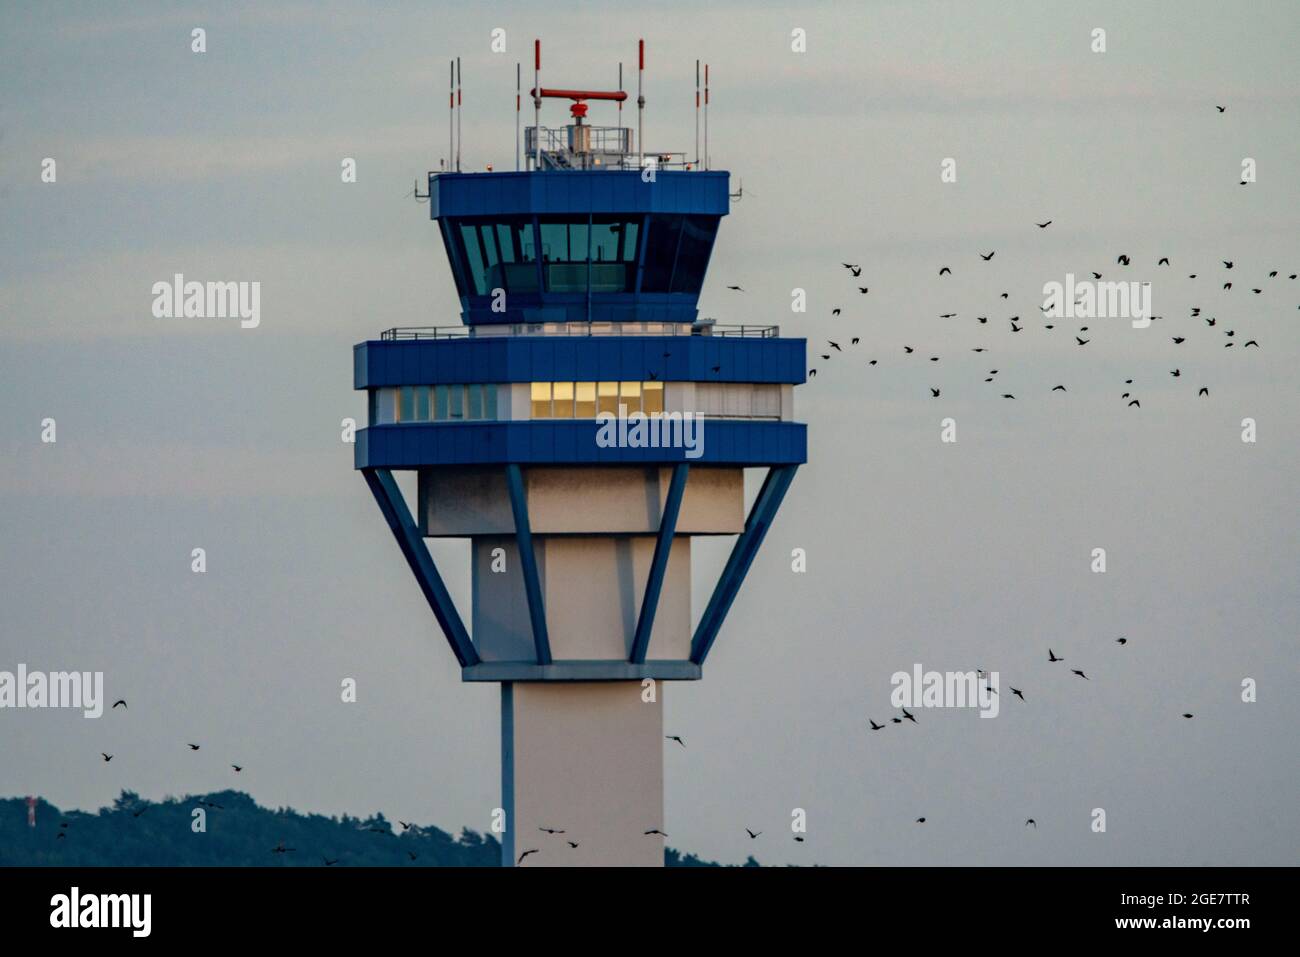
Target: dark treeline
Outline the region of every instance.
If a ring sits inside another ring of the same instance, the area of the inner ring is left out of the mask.
[[[150,803],[129,790],[98,812],[64,811],[42,800],[37,802],[35,827],[29,827],[25,798],[0,799],[0,866],[426,866],[491,867],[500,865],[501,849],[495,837],[464,829],[457,838],[435,827],[415,825],[405,828],[379,814],[364,819],[345,815],[340,818],[258,806],[250,796],[242,792],[229,790]],[[667,848],[664,862],[670,866],[720,866]],[[206,832],[194,831],[195,809],[204,811]]]

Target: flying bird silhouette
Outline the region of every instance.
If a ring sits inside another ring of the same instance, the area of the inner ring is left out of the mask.
[[[121,707],[128,708],[127,703],[125,699],[120,699],[112,704],[112,709],[114,709],[120,705]]]
[[[1054,651],[1049,647],[1049,662],[1063,661],[1064,659],[1054,655]]]
[[[1043,223],[1035,223],[1036,226],[1041,229],[1044,229],[1051,225],[1052,221],[1053,220],[1049,220]]]
[[[664,736],[667,740],[674,741],[680,745],[680,746],[685,747],[683,739],[679,736],[673,735]]]
[[[538,849],[528,849],[521,853],[517,860],[517,867],[528,856],[539,852]]]
[[[751,839],[755,839],[760,836],[762,832],[755,832],[746,827],[745,829],[747,833]]]
[[[995,254],[995,250],[986,255],[980,254],[981,258],[986,262],[991,260]]]
[[[1072,673],[1086,680],[1089,680],[1086,675],[1081,670],[1071,669]]]
[[[1019,697],[1022,701],[1025,700],[1022,692],[1018,689],[1013,687],[1009,690],[1011,690],[1015,696]]]

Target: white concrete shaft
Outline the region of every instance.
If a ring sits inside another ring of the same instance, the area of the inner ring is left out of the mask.
[[[664,837],[644,834],[649,829],[663,830],[663,682],[655,687],[652,701],[640,682],[593,682],[589,683],[518,683],[502,685],[503,805],[506,812],[505,853],[512,865],[527,851],[521,866],[663,866]],[[564,834],[547,834],[542,828],[564,830]]]

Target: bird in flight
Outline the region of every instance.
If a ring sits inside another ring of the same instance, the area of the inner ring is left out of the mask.
[[[1067,391],[1066,387],[1063,385],[1055,385],[1051,391],[1060,391],[1064,392]]]
[[[1180,377],[1181,374],[1180,369],[1176,369],[1170,371],[1171,377]]]
[[[1039,229],[1044,229],[1051,225],[1052,221],[1053,220],[1049,220],[1043,223],[1037,223],[1035,224]]]
[[[413,825],[410,823],[399,820],[398,822],[404,832],[409,830]]]
[[[109,762],[113,759],[113,755],[101,752],[104,761]]]
[[[1176,344],[1181,344],[1185,341],[1185,337],[1172,337],[1172,341]]]
[[[545,827],[539,827],[539,831],[552,835],[568,833],[564,830]]]
[[[1207,396],[1208,398],[1209,393],[1207,387],[1201,387],[1199,391],[1198,395],[1203,396]]]
[[[1235,264],[1231,261],[1223,261],[1224,266],[1228,269],[1232,269]]]
[[[1072,673],[1086,680],[1089,680],[1086,675],[1081,670],[1071,669]]]
[[[1003,393],[1002,398],[1006,399],[1010,399],[1014,400],[1015,396],[1011,394],[1004,394]]]
[[[902,708],[901,711],[903,718],[911,721],[916,724],[916,718],[904,708]]]
[[[1022,692],[1018,689],[1013,687],[1010,689],[1015,696],[1019,697],[1022,701],[1025,700]]]
[[[1032,825],[1036,830],[1037,826],[1036,821],[1032,818],[1028,818],[1025,823],[1025,826],[1029,826]]]
[[[986,261],[990,261],[995,255],[995,250],[986,255],[984,254],[980,254],[982,260]]]
[[[196,751],[200,749],[200,745],[192,743],[188,743],[188,747],[193,751]]]
[[[242,766],[232,764],[231,766],[236,773],[240,773],[243,769]]]
[[[334,865],[338,863],[338,859],[331,860],[322,856],[323,865],[328,867]]]
[[[1080,337],[1076,336],[1076,340],[1079,346],[1084,346],[1092,340],[1089,339],[1085,340]]]
[[[1216,105],[1216,110],[1221,114],[1225,112],[1226,111],[1226,107]]]
[[[833,341],[827,340],[828,344],[832,347],[837,351],[842,351],[841,346],[837,343]]]
[[[685,747],[683,739],[679,736],[673,735],[664,736],[667,740],[674,741],[680,745],[680,746]]]
[[[933,397],[940,397],[940,389],[934,388],[930,388],[930,391]]]
[[[841,312],[840,308],[836,308],[832,310],[832,315],[834,316],[838,316],[842,313]]]
[[[295,848],[287,847],[284,846],[283,841],[279,841],[271,852],[281,854],[295,851]]]
[[[1244,348],[1252,346],[1258,347],[1258,342],[1252,339],[1246,342],[1243,347]]]
[[[1127,638],[1124,636],[1120,636],[1115,640],[1117,644],[1124,645],[1127,643]]]
[[[871,730],[876,731],[883,729],[886,726],[876,724],[873,719],[869,719],[869,723],[871,727]]]
[[[1125,254],[1121,254],[1117,259],[1117,263],[1126,266],[1130,265],[1131,261],[1129,256]]]
[[[1129,407],[1136,406],[1140,408],[1140,400],[1134,399],[1128,403]]]
[[[127,703],[124,699],[120,699],[112,704],[112,709],[114,709],[120,705],[125,708],[128,708]]]
[[[410,860],[414,861],[418,858],[418,854],[416,852],[407,850],[407,853]]]
[[[926,822],[926,818],[924,817],[920,817],[916,819],[916,823],[922,823],[922,824]]]
[[[1064,659],[1054,655],[1054,651],[1049,647],[1049,662],[1063,661]]]
[[[762,832],[757,832],[753,831],[746,827],[745,829],[747,833],[751,839],[755,839],[760,836]]]
[[[869,291],[869,287],[858,287],[860,294],[867,294]]]
[[[743,292],[744,291],[741,286],[735,285],[728,285],[726,288],[733,291],[739,291]]]
[[[579,842],[571,841],[565,841],[572,849],[575,849],[579,846]]]
[[[521,853],[517,861],[517,867],[528,856],[532,854],[538,853],[538,849],[528,849]]]
[[[1191,713],[1182,713],[1184,714],[1182,716],[1186,719],[1190,719],[1194,717],[1195,716]]]
[[[1164,265],[1168,266],[1170,263],[1168,257],[1163,257],[1158,261],[1158,265]]]
[[[669,836],[666,833],[656,828],[652,828],[644,832],[645,835],[657,835],[667,837]]]
[[[951,275],[951,268],[944,266],[946,267],[942,267],[939,271],[939,275],[942,276],[946,274]]]

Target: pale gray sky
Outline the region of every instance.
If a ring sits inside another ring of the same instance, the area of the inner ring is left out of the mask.
[[[0,795],[40,794],[63,807],[97,808],[128,787],[152,798],[240,784],[262,803],[327,813],[370,812],[483,831],[499,798],[497,689],[465,685],[337,430],[340,418],[365,414],[351,383],[351,345],[393,325],[455,323],[458,305],[428,208],[402,196],[446,151],[446,59],[464,58],[464,165],[512,166],[514,65],[542,35],[548,85],[610,85],[647,38],[647,140],[655,149],[691,149],[694,58],[712,63],[711,156],[745,186],[722,230],[701,309],[724,322],[779,323],[817,355],[828,337],[846,345],[796,397],[811,450],[699,681],[666,688],[667,728],[689,744],[667,750],[666,827],[674,846],[722,860],[838,864],[1295,864],[1297,854],[1297,392],[1294,384],[1300,273],[1300,69],[1293,50],[1300,12],[1294,3],[766,3],[616,4],[2,4],[0,26],[0,668],[105,670],[108,692],[132,707],[94,722],[63,712],[0,711]],[[1146,331],[1099,319],[1084,349],[1069,322],[1047,333],[1037,312],[1043,283],[1095,269],[1118,279],[1120,252],[1134,259],[1124,278],[1151,280],[1157,323]],[[987,721],[970,712],[920,712],[918,725],[866,731],[889,715],[889,675],[919,662],[928,669],[992,668],[1027,695]],[[262,326],[153,320],[150,286],[174,274],[262,281]],[[725,551],[713,542],[696,583],[697,614]],[[1091,676],[1086,684],[1046,660],[1048,645]],[[791,808],[808,810],[807,843],[789,840]],[[359,704],[339,703],[341,677],[358,678]],[[1258,183],[1238,186],[1243,156],[1258,161]],[[207,548],[208,574],[190,574],[189,551]],[[45,416],[58,419],[58,445],[38,442]],[[809,290],[808,314],[790,313],[792,288]],[[942,417],[957,419],[957,444],[938,442]],[[1089,572],[1089,551],[1108,549],[1108,573]],[[359,182],[340,183],[342,157],[357,158]],[[1108,834],[1089,832],[1092,808],[1107,809]],[[508,54],[488,51],[493,27],[507,30]],[[942,158],[957,159],[958,183],[939,182]],[[839,262],[863,263],[861,297]],[[44,156],[58,160],[57,184],[39,181]],[[194,26],[207,29],[207,54],[189,52]],[[1259,702],[1239,701],[1244,677],[1258,680]],[[808,550],[808,573],[789,571],[794,547]],[[1242,418],[1258,421],[1258,443],[1240,442]],[[1092,28],[1107,29],[1107,53],[1090,52]],[[808,31],[807,53],[790,52],[793,28]],[[448,575],[467,611],[467,575]],[[1141,410],[1120,401],[1131,377]]]

